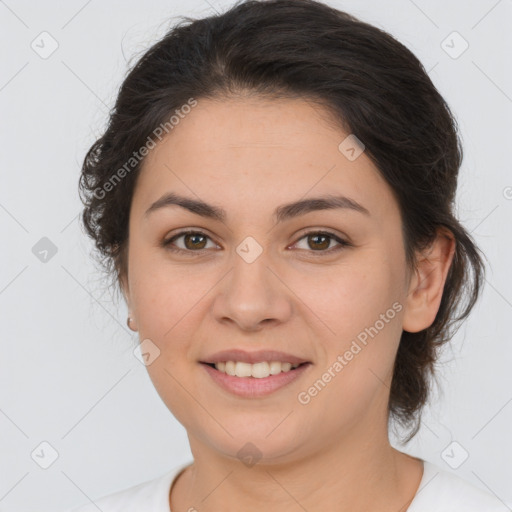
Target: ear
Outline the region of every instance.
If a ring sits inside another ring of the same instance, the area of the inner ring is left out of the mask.
[[[432,325],[438,312],[446,280],[455,252],[456,242],[452,233],[445,228],[439,228],[435,240],[425,249],[417,254],[417,264],[409,284],[408,292],[405,302],[405,310],[402,327],[406,332],[418,332],[427,328]]]
[[[127,304],[128,310],[127,325],[130,330],[137,332],[138,330],[137,324],[132,312],[131,301],[129,290],[128,281],[126,276],[121,276],[117,279],[119,279],[119,285],[124,298]]]

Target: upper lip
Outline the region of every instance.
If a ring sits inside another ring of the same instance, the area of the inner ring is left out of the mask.
[[[270,362],[275,361],[286,362],[293,364],[299,364],[309,362],[305,359],[293,355],[278,351],[270,350],[264,350],[249,352],[239,349],[232,349],[218,352],[206,357],[199,362],[210,363],[216,363],[230,361],[250,363],[252,364],[265,361]]]

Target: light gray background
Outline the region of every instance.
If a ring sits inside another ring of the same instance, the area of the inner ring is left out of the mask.
[[[132,353],[136,335],[126,328],[126,306],[116,307],[90,257],[92,245],[79,228],[77,184],[82,159],[93,141],[100,135],[129,61],[164,34],[171,15],[205,16],[233,5],[230,1],[56,1],[0,1],[0,44],[2,49],[0,75],[1,140],[0,163],[0,229],[3,245],[0,273],[1,355],[0,364],[0,511],[59,511],[154,477],[191,459],[185,431],[162,404],[143,366]],[[333,0],[328,3],[389,31],[418,56],[459,120],[465,151],[458,197],[458,214],[488,258],[488,277],[481,301],[442,358],[439,373],[443,391],[426,411],[420,433],[404,450],[426,459],[496,494],[503,501],[512,506],[511,466],[512,382],[510,370],[512,347],[509,323],[512,312],[512,275],[510,271],[512,200],[511,146],[512,76],[510,68],[512,11],[511,0],[452,1],[428,0]],[[30,46],[46,30],[58,43],[58,49],[44,60]],[[58,252],[44,263],[31,250],[42,237],[50,238]],[[42,441],[49,442],[59,456],[47,470],[38,465],[50,461],[51,451]],[[455,59],[464,42],[451,32],[456,31],[470,44],[467,50]],[[463,456],[466,451],[470,456],[456,469]]]

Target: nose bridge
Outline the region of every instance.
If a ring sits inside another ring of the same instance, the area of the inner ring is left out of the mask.
[[[289,296],[286,288],[275,274],[275,270],[271,270],[272,264],[269,254],[253,237],[247,237],[237,246],[232,258],[232,270],[223,282],[220,292],[215,299],[214,312],[218,320],[230,319],[244,329],[255,330],[261,328],[262,324],[272,320],[278,323],[285,321],[291,313],[291,305]]]

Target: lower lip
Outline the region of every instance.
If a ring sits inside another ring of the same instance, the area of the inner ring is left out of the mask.
[[[201,364],[212,378],[212,379],[224,389],[238,396],[249,398],[256,398],[266,396],[280,389],[298,379],[311,365],[311,363],[303,364],[296,369],[262,378],[231,376],[216,369],[202,362]]]

